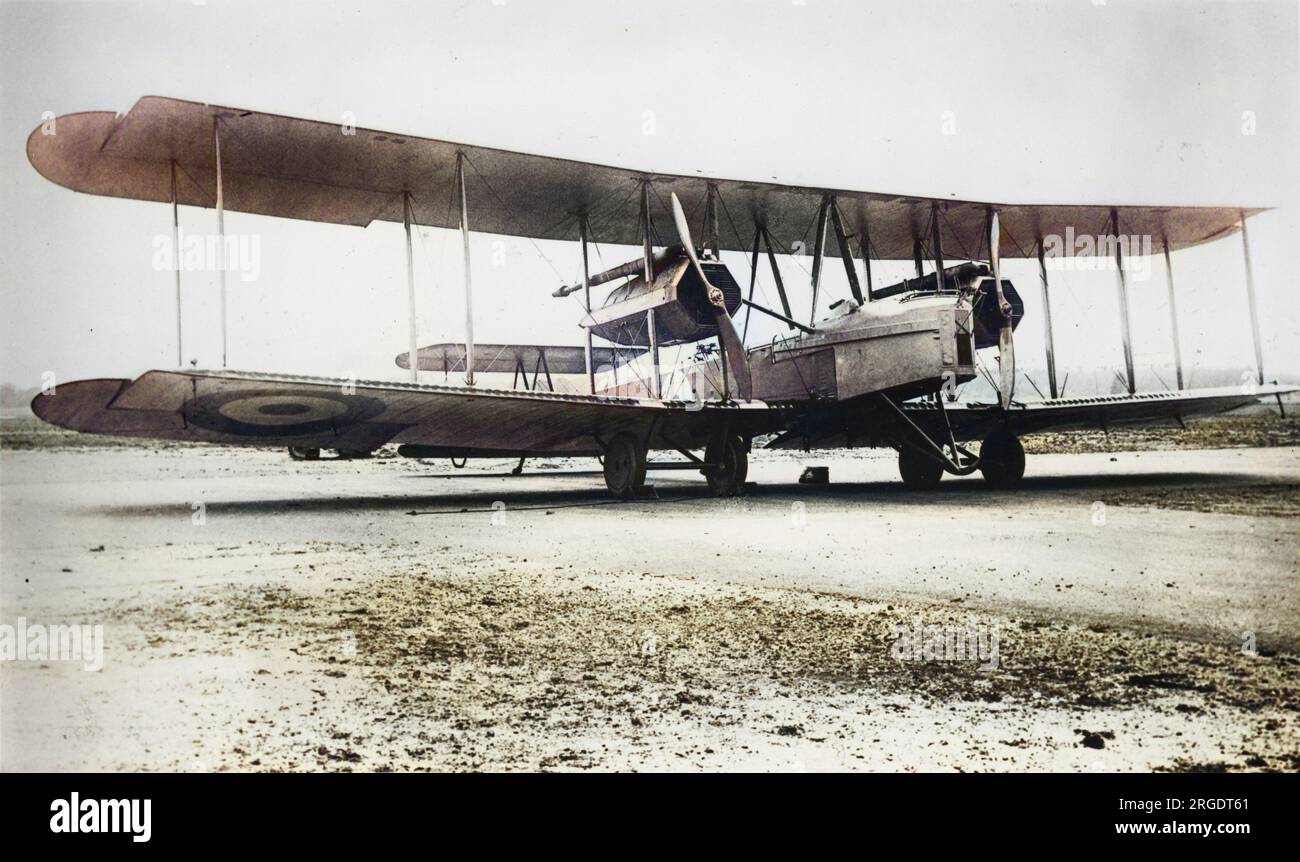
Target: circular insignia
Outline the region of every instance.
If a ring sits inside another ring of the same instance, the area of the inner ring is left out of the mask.
[[[214,393],[197,398],[187,404],[186,419],[190,424],[215,432],[239,436],[268,437],[300,437],[337,433],[348,426],[371,419],[383,412],[385,405],[378,399],[368,396],[316,390],[299,391],[271,389],[223,393]]]

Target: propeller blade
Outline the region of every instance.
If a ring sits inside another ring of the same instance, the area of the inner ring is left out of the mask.
[[[680,241],[684,248],[689,259],[703,282],[709,287],[709,284],[696,253],[687,218],[675,192],[670,195],[674,221]],[[709,298],[712,302],[712,294]]]
[[[988,233],[990,264],[995,285],[996,298],[1002,318],[1002,324],[999,334],[999,398],[1001,406],[1004,410],[1009,407],[1014,393],[1015,373],[1015,364],[1012,319],[1012,310],[1004,295],[1000,274],[1000,224],[997,211],[991,209],[989,213]]]
[[[990,213],[988,228],[988,233],[990,264],[994,274],[997,275],[1000,267],[1000,226],[998,214],[995,210]]]
[[[1005,325],[1000,329],[999,340],[1000,396],[1001,405],[1004,409],[1010,406],[1011,398],[1014,390],[1015,376],[1015,363],[1013,333],[1011,325]]]
[[[726,360],[741,399],[748,402],[752,397],[752,382],[743,342],[730,316],[724,308],[719,309],[715,307],[715,315],[719,332],[719,339],[723,346]]]
[[[724,293],[709,282],[696,253],[687,218],[676,194],[671,192],[671,203],[674,221],[681,244],[704,286],[716,320],[721,345],[728,366],[742,400],[751,400],[752,382],[743,343],[726,308]]]

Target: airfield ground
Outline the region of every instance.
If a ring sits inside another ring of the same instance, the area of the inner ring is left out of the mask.
[[[72,662],[0,662],[0,768],[7,770],[612,769],[1300,770],[1300,442],[1295,421],[1226,418],[1174,432],[1033,438],[1026,485],[1015,493],[989,491],[976,479],[947,481],[935,494],[904,491],[889,453],[756,453],[750,468],[758,489],[739,500],[711,500],[693,473],[652,474],[659,500],[609,502],[594,462],[536,461],[517,479],[501,461],[459,470],[393,458],[294,464],[281,452],[120,443],[79,437],[11,418],[0,440],[0,622],[103,624],[107,643],[103,671],[89,672]],[[997,634],[997,669],[975,660],[898,659],[894,642],[919,623]],[[794,482],[803,464],[828,464],[833,484],[818,488]]]

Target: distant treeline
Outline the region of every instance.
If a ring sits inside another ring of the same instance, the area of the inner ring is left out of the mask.
[[[40,387],[22,387],[8,383],[0,384],[0,407],[24,407],[29,405],[32,400],[40,391]]]

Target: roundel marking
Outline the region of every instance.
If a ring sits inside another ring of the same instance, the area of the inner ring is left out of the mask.
[[[316,390],[300,391],[274,389],[208,394],[189,402],[186,409],[187,422],[214,432],[239,436],[266,437],[307,436],[339,432],[351,425],[371,419],[383,412],[385,405],[381,400],[368,396]]]

